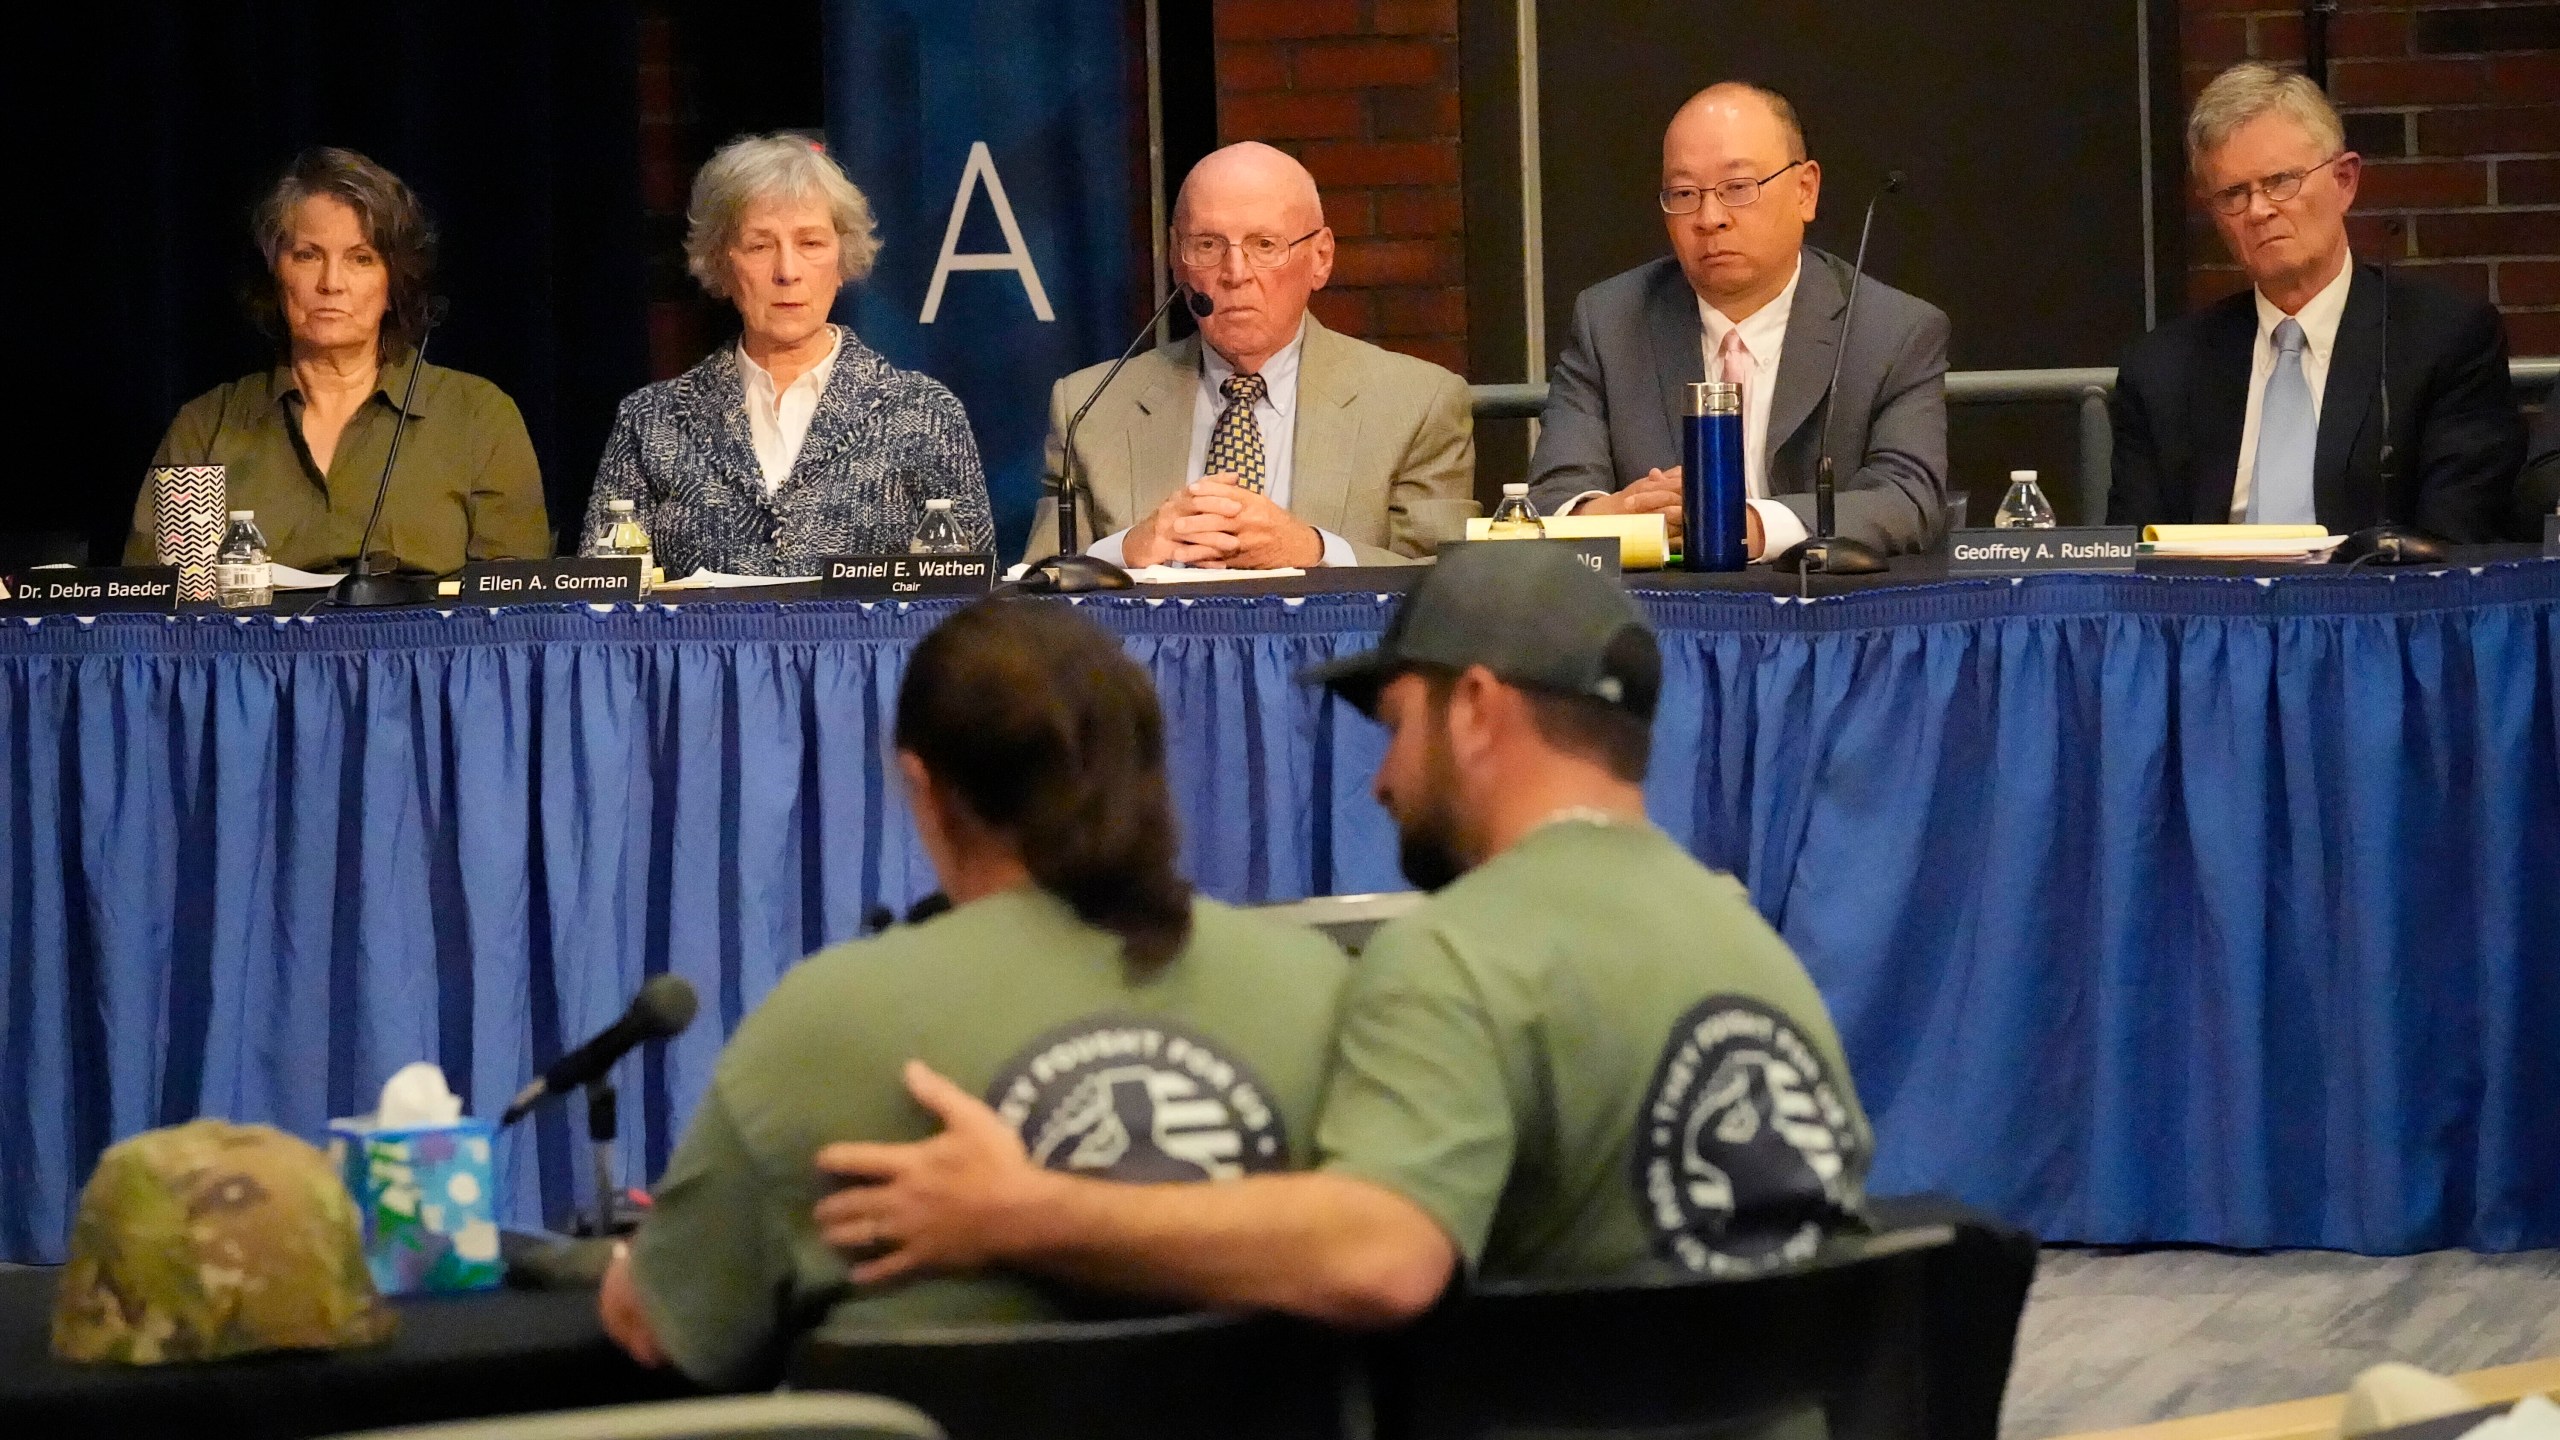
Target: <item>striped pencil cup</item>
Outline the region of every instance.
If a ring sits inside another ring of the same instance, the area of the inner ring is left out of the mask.
[[[213,566],[225,530],[227,498],[226,466],[218,464],[151,467],[147,478],[154,492],[158,547],[162,563],[177,567],[179,601],[215,601],[217,592]]]

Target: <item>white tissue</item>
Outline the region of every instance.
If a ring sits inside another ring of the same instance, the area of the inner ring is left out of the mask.
[[[2462,1440],[2553,1440],[2560,1435],[2560,1407],[2538,1395],[2527,1395],[2505,1415],[2492,1417],[2466,1433]]]
[[[461,1101],[450,1090],[445,1076],[438,1065],[424,1061],[408,1064],[393,1075],[382,1088],[375,1117],[377,1127],[388,1130],[452,1124],[460,1119]]]

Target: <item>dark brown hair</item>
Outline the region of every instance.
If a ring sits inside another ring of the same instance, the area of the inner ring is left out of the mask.
[[[1059,602],[993,598],[968,606],[928,634],[910,661],[899,696],[894,740],[982,822],[1011,840],[1035,881],[1089,923],[1119,934],[1131,967],[1150,971],[1170,959],[1189,940],[1191,888],[1176,870],[1176,830],[1165,777],[1162,715],[1150,680],[1112,638]]]
[[[411,353],[426,328],[437,243],[433,224],[415,193],[393,173],[356,151],[326,146],[308,149],[295,156],[253,211],[252,232],[267,269],[262,282],[247,287],[247,302],[259,329],[281,345],[289,343],[272,272],[291,240],[293,218],[303,201],[321,196],[337,199],[354,210],[367,241],[382,258],[388,277],[387,304],[380,335],[379,356],[387,364]]]

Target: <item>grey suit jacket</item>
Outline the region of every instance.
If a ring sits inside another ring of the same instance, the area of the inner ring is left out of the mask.
[[[1293,516],[1348,540],[1363,565],[1407,563],[1431,555],[1442,538],[1457,538],[1474,513],[1472,411],[1465,381],[1436,365],[1333,332],[1309,315],[1302,343],[1289,508]],[[1194,477],[1185,473],[1199,393],[1200,341],[1196,336],[1141,354],[1118,376],[1076,433],[1079,471],[1088,487],[1078,539],[1084,546],[1143,519]],[[1064,471],[1063,428],[1110,367],[1098,364],[1070,374],[1053,385],[1045,477],[1053,492],[1036,510],[1025,560],[1038,560],[1056,551],[1055,484]]]
[[[1651,471],[1681,465],[1680,422],[1688,383],[1705,379],[1698,300],[1675,259],[1666,257],[1600,282],[1578,296],[1569,341],[1554,367],[1530,472],[1533,501],[1546,513],[1588,490],[1615,491]],[[1864,284],[1839,381],[1841,403],[1833,432],[1837,533],[1890,553],[1925,550],[1940,533],[1947,466],[1944,382],[1950,323],[1942,310],[1870,279]],[[1850,265],[1826,252],[1807,246],[1788,323],[1769,423],[1768,489],[1814,529],[1813,483],[1830,409],[1823,400],[1841,335]]]

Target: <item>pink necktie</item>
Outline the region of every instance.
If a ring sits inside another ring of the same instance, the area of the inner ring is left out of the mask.
[[[1718,348],[1718,361],[1721,381],[1738,385],[1748,385],[1754,368],[1753,359],[1736,327],[1727,331]]]

